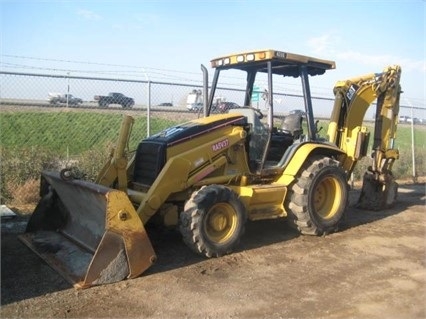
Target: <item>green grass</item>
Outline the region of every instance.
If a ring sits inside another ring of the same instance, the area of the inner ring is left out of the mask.
[[[83,152],[94,148],[103,147],[105,144],[114,142],[117,139],[123,115],[117,114],[83,113],[74,112],[46,113],[35,112],[33,113],[11,113],[1,114],[0,119],[0,145],[5,148],[35,148],[44,149],[61,153],[68,153],[72,155],[77,155]],[[135,122],[132,131],[131,146],[135,147],[138,141],[146,136],[146,130],[147,124],[146,117],[139,117]],[[170,125],[170,121],[158,119],[151,119],[151,130],[155,132],[160,130]]]
[[[416,172],[416,176],[426,176],[426,127],[415,125],[413,131],[410,125],[398,125],[396,134],[395,147],[399,150],[400,158],[393,164],[393,172],[396,178],[411,178],[413,175],[413,148],[412,141],[414,137],[414,163]],[[356,179],[360,179],[367,168],[371,163],[369,158],[365,156],[357,165],[354,171],[355,177]],[[369,151],[367,152],[367,156],[371,155],[371,149],[373,142],[374,129],[373,124],[368,122],[364,124],[371,133],[369,145]],[[320,134],[323,137],[327,136],[328,122],[320,122],[318,127],[322,127]]]
[[[22,150],[43,150],[64,156],[77,156],[90,150],[105,148],[115,142],[117,138],[122,119],[122,114],[109,114],[89,112],[15,112],[13,113],[1,113],[0,118],[0,146],[4,150],[14,150],[18,153]],[[399,125],[397,133],[396,145],[404,157],[411,157],[412,141],[411,137],[412,133],[410,126],[403,126]],[[130,149],[135,149],[139,141],[146,137],[147,120],[145,116],[140,116],[135,119],[130,142]],[[415,127],[414,134],[415,156],[423,157],[426,153],[426,127]],[[170,120],[156,118],[152,118],[150,124],[151,132],[155,133],[176,123]],[[322,127],[321,135],[325,136],[327,131],[328,123],[320,122],[318,127]],[[372,133],[373,127],[368,127]],[[369,145],[373,143],[371,137]]]
[[[396,135],[396,147],[401,150],[411,150],[412,144],[412,131],[411,126],[407,125],[398,125]],[[414,138],[414,144],[415,148],[419,151],[426,151],[426,126],[420,126],[416,125],[413,132]],[[319,135],[324,136],[327,134],[328,127],[328,123],[324,122],[319,122],[318,127],[323,127]],[[372,144],[374,129],[373,125],[368,122],[364,124],[371,133],[370,144]]]
[[[111,148],[117,140],[123,116],[119,114],[108,114],[89,112],[12,112],[0,113],[0,152],[1,156],[0,169],[1,188],[0,199],[1,203],[17,202],[21,203],[35,196],[27,196],[29,192],[37,194],[38,190],[34,189],[40,176],[40,172],[45,169],[58,170],[68,166],[78,165],[77,169],[83,173],[86,179],[94,180],[103,165],[108,158]],[[146,117],[140,116],[135,118],[129,145],[130,151],[135,150],[140,140],[147,136],[147,122]],[[150,133],[155,133],[175,123],[170,120],[156,118],[150,120]]]
[[[0,164],[1,198],[2,203],[17,199],[19,195],[30,193],[29,188],[34,188],[42,170],[47,169],[58,170],[71,163],[77,163],[79,170],[83,172],[88,180],[94,179],[107,158],[111,147],[117,140],[123,116],[117,113],[73,112],[1,112],[0,117],[0,148],[1,160]],[[407,178],[412,176],[411,126],[398,126],[396,145],[400,151],[400,159],[394,164],[393,171],[396,178]],[[426,154],[426,127],[418,127],[414,128],[416,176],[426,176],[426,162],[424,158]],[[131,151],[135,150],[140,140],[147,136],[147,120],[145,116],[135,116],[135,121],[132,131],[129,147]],[[150,122],[151,135],[177,123],[170,115],[170,119],[152,118]],[[359,162],[355,171],[355,178],[360,179],[370,160],[366,158]],[[320,135],[324,136],[327,132],[327,122],[318,124],[323,127]]]

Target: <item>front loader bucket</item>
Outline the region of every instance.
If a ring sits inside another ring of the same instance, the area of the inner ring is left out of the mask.
[[[358,202],[356,206],[359,208],[374,210],[378,211],[392,206],[397,198],[398,185],[395,181],[391,173],[381,175],[377,176],[370,172],[366,172],[363,179],[363,183],[360,196]]]
[[[43,172],[42,177],[49,185],[50,190],[40,201],[28,223],[26,232],[18,237],[52,267],[77,288],[86,288],[91,286],[116,282],[124,279],[137,277],[153,264],[156,258],[153,248],[142,223],[126,193],[96,184],[79,180],[68,180],[54,172]]]

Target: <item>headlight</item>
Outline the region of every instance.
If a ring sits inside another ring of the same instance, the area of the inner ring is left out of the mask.
[[[246,59],[248,61],[254,61],[255,59],[255,55],[253,54],[247,54]]]

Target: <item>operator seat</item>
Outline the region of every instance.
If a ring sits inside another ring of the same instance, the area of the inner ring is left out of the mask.
[[[290,114],[284,117],[284,118],[281,125],[281,132],[287,134],[291,135],[294,139],[298,139],[302,134],[303,133],[302,124],[303,119],[302,114],[298,113],[294,113],[296,114]]]

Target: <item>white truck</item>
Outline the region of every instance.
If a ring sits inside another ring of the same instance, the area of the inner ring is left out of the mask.
[[[188,93],[186,105],[188,111],[192,111],[196,112],[202,109],[203,107],[203,99],[202,92],[203,91],[194,89],[189,93]]]

